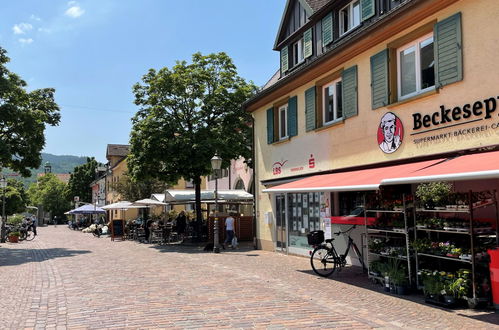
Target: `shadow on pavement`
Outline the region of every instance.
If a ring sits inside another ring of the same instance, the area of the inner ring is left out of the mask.
[[[164,253],[188,253],[192,254],[207,253],[213,253],[212,246],[208,246],[210,248],[205,251],[205,246],[207,248],[208,242],[201,243],[187,243],[171,244],[163,245],[151,244],[150,247]],[[233,249],[226,246],[225,250],[221,248],[220,251],[222,253],[246,253],[254,250],[252,243],[242,242],[237,248]],[[245,254],[248,256],[256,256],[258,255],[253,255]]]
[[[85,250],[70,250],[62,248],[36,249],[22,249],[2,248],[0,245],[0,266],[13,266],[31,262],[42,262],[51,259],[68,257],[72,257],[77,255],[91,253],[91,251]]]
[[[455,309],[450,309],[426,303],[423,295],[419,292],[413,292],[408,295],[399,295],[385,292],[381,283],[378,283],[368,278],[366,273],[363,273],[361,267],[348,266],[326,278],[318,276],[312,269],[308,270],[296,270],[302,273],[308,274],[315,277],[320,280],[329,281],[336,281],[369,290],[389,296],[393,296],[398,298],[434,308],[444,311],[454,313],[458,315],[497,325],[499,324],[499,313],[496,313],[493,309],[489,308],[478,309],[474,315],[468,314],[465,313],[466,309],[461,311],[459,308]]]

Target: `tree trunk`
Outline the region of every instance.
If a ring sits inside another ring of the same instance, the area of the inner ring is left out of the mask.
[[[193,179],[193,181],[195,188],[195,205],[196,215],[197,231],[196,235],[200,240],[202,237],[202,222],[203,216],[202,218],[201,201],[201,178],[199,175],[198,177]]]

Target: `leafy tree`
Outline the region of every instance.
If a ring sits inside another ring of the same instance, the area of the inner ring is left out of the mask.
[[[39,178],[38,182],[31,185],[28,190],[28,195],[32,204],[36,205],[40,205],[46,210],[57,216],[63,216],[64,212],[70,209],[71,205],[69,201],[65,197],[67,194],[67,185],[61,181],[52,173],[49,173]]]
[[[231,160],[242,156],[249,160],[251,156],[250,144],[251,134],[251,116],[242,109],[242,103],[256,91],[256,87],[237,75],[236,67],[229,56],[222,52],[205,56],[198,53],[193,54],[191,65],[184,61],[178,61],[172,69],[163,68],[158,71],[152,69],[134,86],[135,102],[140,108],[132,120],[131,144],[128,165],[131,176],[135,179],[156,178],[169,183],[175,183],[182,177],[187,180],[192,180],[195,186],[196,198],[196,219],[202,219],[200,191],[201,177],[212,173],[210,160],[216,153],[224,160],[223,166],[228,166]]]
[[[153,193],[159,193],[164,191],[167,189],[168,185],[162,182],[157,179],[151,179],[149,178],[138,182],[134,181],[129,177],[128,173],[126,173],[122,176],[121,176],[118,182],[112,184],[112,188],[117,191],[124,200],[130,201],[134,201],[146,198],[150,198]]]
[[[26,208],[27,202],[27,195],[23,185],[20,181],[13,179],[8,179],[8,184],[5,190],[5,211],[6,215],[11,215],[17,213],[23,212]],[[0,200],[0,206],[3,201],[3,191],[1,191]],[[1,213],[1,207],[0,210]]]
[[[51,88],[38,89],[29,92],[25,89],[28,84],[17,75],[9,71],[5,66],[9,61],[5,50],[0,47],[0,167],[6,167],[18,172],[26,177],[30,175],[29,168],[38,168],[41,163],[41,152],[45,143],[44,133],[46,125],[57,126],[60,120],[59,108],[54,99],[55,90]]]
[[[68,200],[73,200],[74,196],[79,196],[81,202],[92,203],[92,193],[90,185],[96,178],[96,169],[100,164],[92,157],[87,159],[87,163],[83,164],[75,167],[71,175],[68,183],[67,196]]]

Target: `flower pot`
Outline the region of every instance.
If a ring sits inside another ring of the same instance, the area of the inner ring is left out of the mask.
[[[19,237],[17,236],[8,236],[8,239],[10,243],[18,243],[19,241]]]
[[[455,305],[456,301],[455,297],[453,296],[448,295],[444,295],[443,298],[445,304],[449,306],[451,306]]]
[[[409,294],[409,290],[407,286],[403,285],[401,286],[396,286],[396,293],[399,295],[407,295]]]

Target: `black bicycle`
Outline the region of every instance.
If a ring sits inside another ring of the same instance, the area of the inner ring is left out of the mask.
[[[351,247],[362,265],[364,271],[367,269],[359,249],[349,234],[357,226],[354,225],[346,231],[340,231],[333,234],[337,236],[341,234],[347,234],[348,240],[348,244],[346,250],[343,254],[338,254],[333,244],[334,238],[324,240],[324,235],[323,231],[319,231],[311,232],[308,237],[309,243],[315,247],[311,254],[311,258],[310,260],[313,271],[320,276],[327,277],[333,274],[337,268],[341,271],[341,268],[346,266],[346,259]]]

